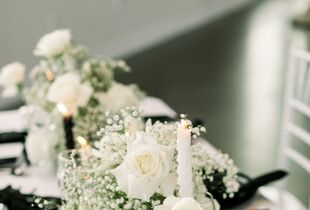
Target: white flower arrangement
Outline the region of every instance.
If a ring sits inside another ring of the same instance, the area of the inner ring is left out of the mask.
[[[58,120],[56,109],[57,104],[62,104],[67,108],[69,113],[73,115],[74,125],[73,131],[75,138],[78,136],[84,136],[91,140],[97,140],[97,136],[93,135],[98,128],[97,123],[106,111],[115,112],[127,106],[134,106],[138,105],[143,96],[142,92],[134,85],[126,85],[118,83],[114,80],[114,74],[119,71],[128,73],[130,69],[124,61],[100,58],[92,58],[84,47],[74,42],[70,30],[66,29],[60,29],[45,35],[40,39],[34,51],[34,55],[41,58],[38,65],[35,66],[30,73],[31,86],[23,88],[22,83],[24,82],[25,66],[17,62],[4,66],[0,73],[0,84],[4,89],[3,94],[7,96],[12,96],[18,92],[18,90],[23,90],[25,100],[27,105],[39,107],[52,115]],[[32,121],[34,125],[30,125],[29,133],[39,130],[30,128],[38,123]],[[61,127],[62,121],[54,121],[53,124]],[[58,145],[57,148],[63,148]],[[59,142],[57,138],[55,141]]]
[[[2,86],[4,90],[3,89],[2,95],[5,97],[9,97],[13,96],[17,94],[19,89],[20,89],[25,77],[25,67],[22,63],[16,62],[4,66],[1,70],[0,79],[0,86]]]
[[[193,170],[193,198],[179,198],[179,187],[176,180],[177,174],[177,152],[176,148],[177,128],[177,123],[163,123],[158,121],[153,124],[149,119],[145,124],[141,116],[141,111],[134,107],[129,107],[121,110],[119,114],[114,115],[107,113],[102,127],[96,134],[102,138],[96,143],[89,158],[85,161],[80,161],[74,155],[64,168],[64,174],[61,186],[64,202],[63,209],[102,209],[119,210],[123,209],[134,210],[184,210],[216,210],[220,208],[218,202],[210,196],[210,189],[215,190],[224,197],[231,196],[240,189],[237,180],[237,169],[232,160],[225,154],[218,152],[212,154],[205,150],[202,144],[194,143],[192,146]],[[205,131],[205,127],[197,127],[192,129],[192,136],[197,135]],[[135,129],[126,129],[125,124],[135,124]]]

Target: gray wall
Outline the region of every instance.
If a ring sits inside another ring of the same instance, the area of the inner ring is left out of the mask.
[[[121,57],[132,53],[153,45],[165,39],[170,38],[179,33],[196,27],[221,15],[238,8],[252,0],[92,0],[90,1],[80,0],[1,0],[0,5],[0,67],[12,61],[19,60],[25,63],[30,67],[37,61],[32,55],[33,48],[40,37],[45,33],[58,28],[71,28],[75,39],[89,47],[93,54],[103,54],[109,56]]]

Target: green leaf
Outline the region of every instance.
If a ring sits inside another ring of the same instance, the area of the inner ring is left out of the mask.
[[[91,107],[95,107],[99,105],[99,103],[98,99],[97,99],[94,97],[92,97],[91,99],[90,97],[89,104]]]
[[[87,113],[87,109],[84,107],[79,107],[78,110],[78,114],[81,116],[85,116]]]

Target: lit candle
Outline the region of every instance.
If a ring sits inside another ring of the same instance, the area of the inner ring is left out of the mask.
[[[181,123],[178,123],[177,138],[177,153],[178,151],[177,160],[178,164],[177,171],[178,179],[177,177],[177,182],[179,186],[179,189],[180,197],[193,197],[193,190],[192,169],[192,164],[191,143],[191,130],[187,121],[183,119],[182,118]]]
[[[74,147],[74,143],[73,134],[72,130],[74,123],[73,124],[72,114],[67,108],[64,104],[58,103],[57,106],[58,110],[62,113],[63,117],[64,131],[65,132],[66,146],[67,149],[73,149]]]
[[[79,142],[80,148],[80,152],[82,161],[87,161],[89,157],[91,152],[91,148],[86,139],[81,136],[78,136],[77,139],[78,144]]]

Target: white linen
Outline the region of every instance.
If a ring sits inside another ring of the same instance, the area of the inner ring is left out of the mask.
[[[20,110],[14,110],[10,111],[1,111],[0,114],[0,132],[20,132],[26,130],[27,127],[23,118],[19,111]]]
[[[259,193],[257,193],[253,198],[245,202],[244,203],[233,208],[229,208],[229,210],[280,210],[282,209],[278,205],[273,202],[272,202],[263,196]]]
[[[60,192],[58,186],[56,176],[56,172],[49,170],[44,170],[40,167],[29,167],[23,176],[16,176],[12,175],[7,171],[0,171],[0,190],[10,185],[14,188],[19,190],[23,193],[27,194],[28,193],[34,193],[41,196],[60,196]]]
[[[167,116],[172,118],[176,117],[177,113],[170,107],[164,102],[161,99],[153,97],[147,97],[141,102],[140,107],[143,111],[144,109],[144,116]]]
[[[21,143],[6,143],[4,144],[0,144],[0,159],[9,158],[17,157],[21,155],[23,150],[23,144]]]

